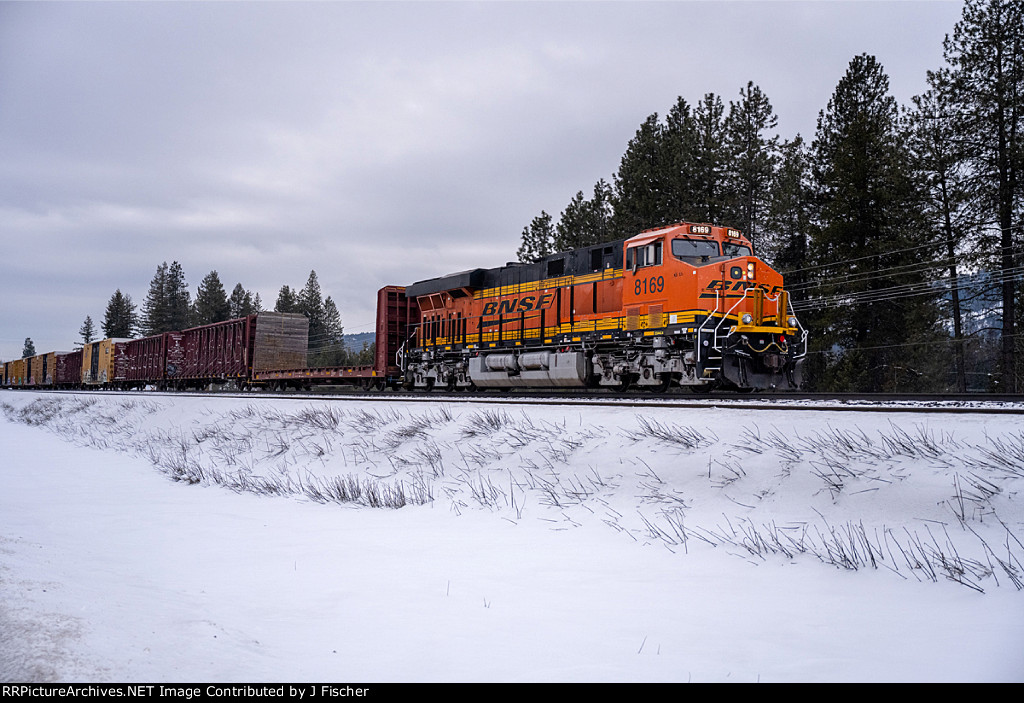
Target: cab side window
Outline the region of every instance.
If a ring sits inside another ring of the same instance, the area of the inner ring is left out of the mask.
[[[626,268],[630,270],[645,267],[656,266],[662,263],[662,242],[655,242],[647,245],[635,247],[627,249],[626,258]]]

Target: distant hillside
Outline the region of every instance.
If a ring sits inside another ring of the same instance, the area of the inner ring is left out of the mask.
[[[344,343],[347,350],[354,352],[360,351],[365,343],[373,346],[375,339],[375,332],[365,332],[356,334],[348,334],[344,335]]]

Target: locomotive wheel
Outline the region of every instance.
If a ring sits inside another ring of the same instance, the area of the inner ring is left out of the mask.
[[[632,374],[623,374],[620,378],[619,384],[614,387],[615,392],[622,393],[626,392],[632,384],[634,379]]]
[[[655,385],[645,387],[652,393],[661,394],[667,392],[671,384],[672,376],[668,373],[664,373],[659,375],[659,383]]]
[[[426,384],[423,391],[428,393],[432,391],[435,385],[435,380],[432,376],[431,378],[426,379]]]

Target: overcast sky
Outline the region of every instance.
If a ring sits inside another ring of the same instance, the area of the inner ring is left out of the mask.
[[[107,301],[117,287],[141,305],[158,263],[180,261],[192,291],[215,268],[228,291],[239,281],[272,307],[281,284],[301,287],[315,268],[323,289],[338,303],[347,332],[372,331],[375,290],[468,268],[495,266],[514,259],[522,228],[543,209],[556,217],[579,189],[588,194],[599,177],[610,181],[629,140],[648,114],[664,115],[680,95],[693,104],[709,91],[733,101],[749,79],[761,87],[774,105],[782,138],[813,137],[816,121],[853,55],[873,53],[890,75],[892,92],[902,105],[925,88],[925,71],[942,66],[942,39],[960,17],[961,2],[595,2],[41,3],[0,1],[0,359],[19,358],[25,337],[32,337],[38,352],[71,349],[86,314],[99,326]]]

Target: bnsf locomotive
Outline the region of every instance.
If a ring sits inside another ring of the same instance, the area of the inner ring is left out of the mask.
[[[614,242],[550,255],[533,264],[513,263],[495,269],[474,269],[416,283],[408,287],[388,286],[378,291],[375,357],[371,366],[310,368],[305,365],[309,328],[303,315],[266,313],[136,340],[112,339],[92,343],[77,352],[55,352],[0,364],[0,386],[77,388],[194,388],[229,383],[242,390],[304,388],[317,384],[358,384],[368,389],[510,389],[520,387],[592,387],[623,391],[632,386],[659,392],[677,384],[700,392],[715,389],[793,389],[799,386],[807,335],[791,311],[781,275],[754,256],[750,242],[737,230],[702,224],[680,223]]]
[[[754,256],[751,243],[737,230],[704,224],[678,223],[615,242],[551,255],[531,264],[513,263],[494,269],[476,269],[416,283],[404,289],[407,298],[415,300],[421,319],[398,358],[407,387],[426,388],[603,387],[623,391],[632,386],[663,392],[673,384],[706,391],[717,387],[736,389],[792,389],[800,386],[800,365],[806,353],[806,334],[791,310],[781,275]]]

